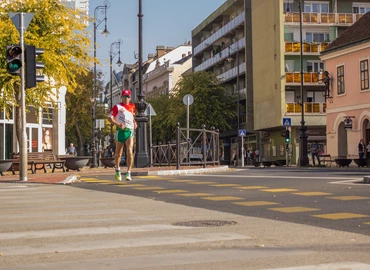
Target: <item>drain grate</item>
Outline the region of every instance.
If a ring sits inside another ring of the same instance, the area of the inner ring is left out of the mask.
[[[172,225],[177,226],[199,227],[217,227],[229,225],[234,225],[238,223],[234,221],[215,220],[195,220],[197,221],[178,222],[172,224]]]

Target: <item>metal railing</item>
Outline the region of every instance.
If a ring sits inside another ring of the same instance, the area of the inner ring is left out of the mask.
[[[326,77],[325,74],[321,74],[316,72],[304,72],[303,75],[304,83],[308,83],[317,84],[322,83],[323,79]],[[299,84],[301,81],[301,73],[299,72],[286,72],[285,75],[285,79],[287,84]]]
[[[176,143],[171,143],[160,145],[152,145],[153,166],[175,166],[179,170],[181,166],[202,165],[204,168],[208,165],[219,165],[219,132],[213,128],[210,130],[206,130],[204,125],[202,129],[192,129],[180,128],[179,124],[176,125]],[[189,140],[187,134],[189,135]]]
[[[305,43],[304,41],[303,45],[303,49],[302,47],[304,53],[319,53],[325,50],[326,48],[330,43],[331,42],[321,42]],[[300,42],[291,42],[285,41],[285,53],[300,53]]]
[[[318,24],[322,24],[343,25],[350,25],[354,23],[360,19],[364,14],[344,13],[310,13],[302,12],[302,23]],[[292,13],[286,13],[284,17],[284,23],[300,23],[300,12],[294,12]]]
[[[323,103],[317,102],[305,102],[304,106],[305,108],[305,113],[310,114],[325,114],[326,112],[326,102],[321,102]],[[286,103],[286,113],[288,114],[301,113],[302,109],[302,107],[300,103],[294,102],[289,102],[291,103]]]

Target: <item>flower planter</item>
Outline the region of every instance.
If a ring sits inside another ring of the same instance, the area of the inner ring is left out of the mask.
[[[340,158],[336,159],[335,160],[336,164],[340,167],[349,167],[349,165],[352,161],[352,159]]]
[[[9,170],[12,164],[12,161],[14,160],[9,160],[10,159],[6,160],[0,160],[0,173],[3,177],[5,171]]]
[[[115,162],[114,157],[110,157],[112,158],[100,158],[101,163],[106,167],[111,167],[109,168],[115,167]]]
[[[353,160],[358,167],[364,167],[364,166],[368,167],[368,160],[364,158],[362,159],[353,159]]]
[[[80,169],[87,165],[88,162],[91,157],[89,156],[63,156],[58,158],[62,159],[60,160],[65,160],[65,167],[67,168],[67,172],[70,170],[75,170],[80,171]]]

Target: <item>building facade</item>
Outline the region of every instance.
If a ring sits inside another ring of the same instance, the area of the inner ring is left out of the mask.
[[[370,141],[370,99],[369,76],[370,36],[370,13],[366,13],[361,19],[352,26],[329,46],[322,54],[321,58],[325,63],[326,69],[329,73],[330,79],[330,89],[327,108],[327,125],[326,129],[327,137],[327,152],[332,156],[342,158],[349,158],[354,159],[359,158],[358,146],[360,139],[364,139],[365,147]]]
[[[227,88],[236,84],[229,76],[233,67],[227,67],[226,55],[233,51],[230,40],[240,42],[238,46],[240,68],[238,73],[240,101],[246,111],[239,111],[239,118],[242,122],[228,134],[224,135],[225,153],[229,143],[237,142],[237,129],[244,128],[249,132],[244,147],[252,150],[259,149],[263,159],[268,160],[284,159],[288,153],[292,164],[296,164],[298,160],[301,122],[304,121],[308,137],[308,150],[312,141],[318,141],[322,151],[326,152],[326,114],[327,102],[321,73],[326,69],[325,64],[320,58],[320,53],[335,39],[360,18],[370,6],[370,1],[334,0],[321,1],[285,0],[274,1],[268,0],[228,0],[192,31],[193,57],[193,71],[202,70],[214,72],[221,77]],[[285,139],[280,135],[283,130],[283,118],[290,118],[291,126],[286,128],[290,129],[291,139],[287,149]],[[302,62],[300,55],[301,44],[302,46]],[[304,83],[301,90],[301,79]],[[304,76],[301,78],[301,68]]]

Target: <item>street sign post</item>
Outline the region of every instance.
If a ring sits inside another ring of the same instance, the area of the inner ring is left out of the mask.
[[[240,138],[241,136],[241,166],[244,167],[244,138],[246,135],[246,129],[242,129],[238,130],[238,134]]]
[[[283,118],[283,122],[282,120],[283,124],[283,127],[291,127],[291,118]]]
[[[145,112],[145,115],[148,116],[149,116],[149,124],[150,146],[150,165],[152,168],[153,164],[153,160],[152,145],[152,124],[151,117],[157,115],[150,103],[149,103]]]
[[[183,98],[183,102],[186,106],[187,104],[187,141],[189,141],[189,117],[190,111],[189,113],[190,108],[189,107],[194,101],[194,99],[192,95],[190,94],[186,94]]]

